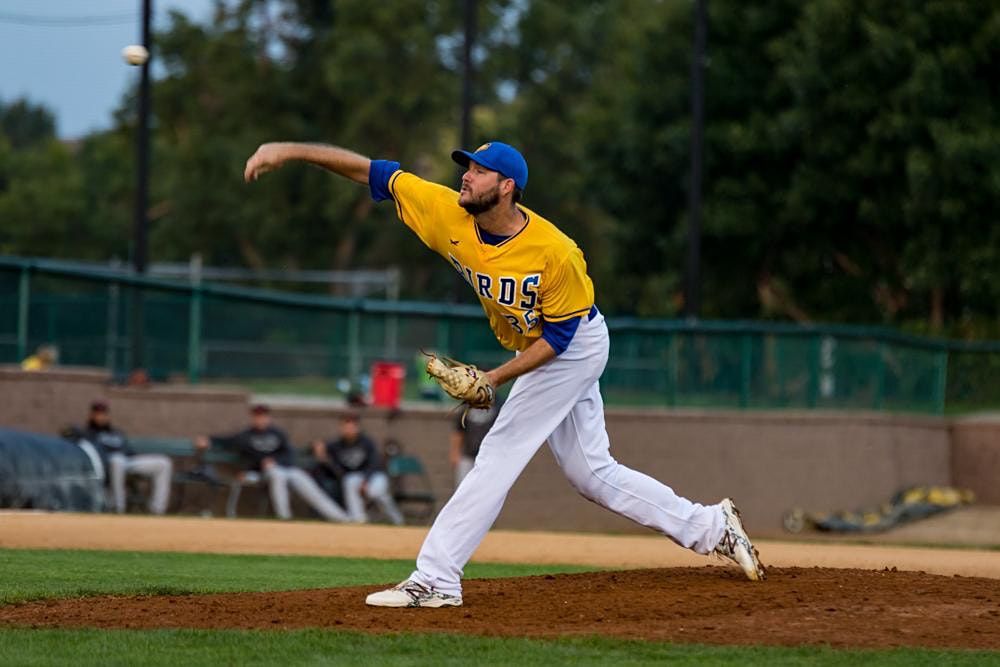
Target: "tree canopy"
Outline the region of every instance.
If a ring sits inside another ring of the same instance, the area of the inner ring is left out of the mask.
[[[771,0],[761,3],[711,0],[709,10],[704,179],[703,317],[880,323],[963,336],[1000,336],[1000,113],[1000,7],[971,0],[907,0],[877,4],[858,0]],[[213,20],[201,25],[175,12],[153,46],[163,74],[154,82],[150,257],[179,262],[197,251],[209,264],[324,269],[401,266],[406,297],[432,299],[472,298],[455,288],[457,278],[362,188],[302,165],[290,166],[247,188],[241,181],[242,164],[260,142],[279,139],[336,143],[375,157],[395,159],[426,178],[453,185],[458,177],[448,155],[459,139],[463,2],[434,0],[375,3],[355,0],[238,0],[217,4]],[[480,0],[477,19],[474,144],[498,137],[522,148],[532,171],[525,203],[563,228],[585,251],[603,311],[618,314],[673,316],[681,311],[689,178],[693,4],[676,0]],[[0,101],[0,252],[103,259],[129,254],[135,91],[123,98],[111,129],[69,143],[56,140],[51,113],[25,100]]]

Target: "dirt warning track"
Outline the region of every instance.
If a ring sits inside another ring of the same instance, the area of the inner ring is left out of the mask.
[[[314,521],[243,520],[25,512],[0,512],[0,548],[95,549],[363,557],[414,560],[428,528],[424,527],[397,528],[378,525],[337,525]],[[479,562],[554,564],[574,564],[604,568],[700,567],[720,562],[688,551],[655,534],[618,536],[545,532],[491,531],[472,559]],[[819,567],[879,570],[890,568],[939,574],[1000,578],[1000,555],[997,551],[822,543],[797,543],[756,540],[764,564],[770,567]]]

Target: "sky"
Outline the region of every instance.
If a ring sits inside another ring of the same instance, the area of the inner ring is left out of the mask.
[[[140,69],[126,65],[121,56],[123,47],[141,41],[141,0],[0,0],[0,99],[6,102],[25,96],[35,104],[42,104],[55,114],[58,136],[67,139],[78,138],[91,131],[109,128],[112,122],[112,112],[119,104],[129,84],[136,82]],[[164,25],[169,10],[175,9],[198,21],[207,20],[211,15],[214,0],[152,0],[154,27]]]

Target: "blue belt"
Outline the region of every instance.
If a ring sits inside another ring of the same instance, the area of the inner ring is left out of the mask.
[[[590,310],[587,317],[587,321],[590,322],[595,317],[599,314],[599,310],[597,308],[595,303]]]

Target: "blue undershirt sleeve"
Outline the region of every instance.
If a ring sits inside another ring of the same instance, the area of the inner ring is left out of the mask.
[[[558,355],[562,354],[567,348],[576,332],[582,317],[574,317],[558,322],[551,322],[545,321],[543,325],[542,336],[552,347]]]
[[[387,200],[392,198],[388,185],[391,175],[401,168],[399,162],[386,160],[371,160],[369,174],[369,186],[372,199],[376,202]]]

